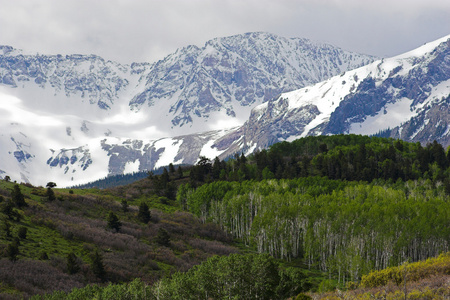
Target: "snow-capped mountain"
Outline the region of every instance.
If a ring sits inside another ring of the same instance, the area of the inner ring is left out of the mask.
[[[2,114],[0,121],[0,176],[8,175],[16,180],[38,184],[55,181],[61,186],[88,182],[111,174],[150,169],[172,162],[194,163],[199,155],[215,156],[224,152],[212,148],[214,141],[231,132],[229,128],[243,123],[248,116],[252,107],[265,101],[280,93],[314,83],[374,60],[371,56],[356,54],[332,46],[303,39],[288,39],[265,33],[250,33],[208,41],[203,48],[191,46],[180,49],[157,63],[136,63],[125,65],[105,60],[95,55],[54,55],[28,54],[8,46],[0,46],[0,110]]]
[[[257,32],[209,40],[202,48],[191,46],[180,49],[155,64],[146,77],[145,89],[134,96],[130,103],[133,110],[164,111],[163,122],[171,121],[171,127],[180,127],[189,129],[175,131],[183,134],[205,130],[205,125],[210,129],[223,128],[223,123],[233,120],[233,124],[241,124],[248,119],[251,108],[277,96],[281,93],[316,83],[347,70],[353,69],[372,62],[374,57],[345,51],[330,45],[299,38],[286,38],[267,33]],[[214,120],[213,124],[204,124],[205,120],[210,122]]]
[[[279,141],[290,141],[304,136],[349,133],[372,135],[384,131],[384,135],[409,141],[425,143],[436,140],[445,146],[450,145],[450,35],[396,57],[380,60],[363,67],[343,73],[320,83],[284,94],[254,108],[249,119],[243,126],[215,142],[216,150],[224,150],[223,155],[227,155],[244,150],[248,152],[266,147]]]

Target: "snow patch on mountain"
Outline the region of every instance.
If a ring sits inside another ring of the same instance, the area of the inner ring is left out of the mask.
[[[388,103],[383,109],[383,111],[379,111],[375,116],[368,116],[363,122],[359,123],[356,122],[351,124],[349,129],[349,133],[365,135],[371,135],[375,134],[381,130],[379,129],[384,129],[393,128],[399,126],[403,123],[407,121],[417,114],[416,112],[411,109],[411,105],[412,101],[407,98],[403,98],[398,101],[394,103]]]

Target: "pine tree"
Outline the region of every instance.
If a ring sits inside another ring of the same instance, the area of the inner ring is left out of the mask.
[[[67,255],[67,268],[68,274],[72,274],[71,275],[76,273],[80,270],[80,266],[78,264],[76,255],[72,252]]]
[[[126,200],[122,200],[121,203],[123,213],[124,212],[128,212],[129,210],[129,206],[127,201]]]
[[[138,219],[142,222],[146,224],[151,220],[151,215],[149,209],[149,208],[145,202],[141,202],[140,206],[139,207],[138,215]]]
[[[17,243],[15,242],[8,244],[7,248],[6,249],[6,255],[8,258],[10,260],[14,262],[17,261],[18,258],[17,257],[19,254],[19,247]]]
[[[175,172],[175,169],[173,164],[171,162],[169,165],[169,172],[172,176]]]
[[[164,167],[163,172],[160,177],[160,182],[162,190],[163,189],[165,189],[167,185],[170,181],[170,177],[168,172],[166,168],[165,169]]]
[[[181,179],[183,176],[183,171],[180,165],[177,169],[178,179]]]
[[[7,219],[4,219],[2,223],[2,229],[4,232],[5,237],[9,239],[10,238],[12,237],[11,232],[11,225]]]
[[[119,232],[122,225],[122,224],[116,215],[111,211],[110,211],[107,218],[107,228],[115,230],[117,232]]]
[[[104,281],[106,274],[105,267],[103,263],[103,258],[97,249],[92,258],[91,267],[91,268],[93,272],[97,277],[103,281]]]
[[[160,245],[162,246],[169,247],[170,245],[170,237],[168,233],[165,229],[161,228],[159,228],[157,236],[155,238],[155,242]]]
[[[14,205],[11,200],[7,200],[2,206],[1,210],[11,221],[16,214],[16,212],[14,210]]]
[[[48,201],[51,201],[49,202],[56,200],[56,198],[53,190],[51,189],[53,188],[48,187],[47,190],[46,194]]]
[[[217,157],[215,157],[212,167],[212,175],[215,180],[219,179],[221,170],[221,163],[219,158]]]
[[[24,195],[22,193],[19,185],[17,184],[15,184],[12,192],[11,195],[12,200],[16,207],[20,208],[28,206],[24,199]]]
[[[17,234],[18,238],[22,239],[26,239],[27,235],[27,233],[28,229],[26,227],[22,226],[20,228],[19,226],[18,232]]]

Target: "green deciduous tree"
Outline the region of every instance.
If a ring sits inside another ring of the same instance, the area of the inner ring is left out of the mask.
[[[53,188],[57,186],[58,185],[54,182],[48,182],[46,186],[46,187]]]
[[[286,290],[294,290],[294,284],[303,284],[300,282],[291,282],[292,286],[288,286],[288,282],[282,282],[284,289],[279,288],[281,281],[279,264],[273,258],[268,255],[248,254],[244,255],[236,254],[232,254],[224,257],[215,256],[210,258],[201,264],[185,273],[175,273],[172,278],[164,280],[155,286],[154,293],[160,293],[161,299],[241,299],[245,300],[262,299],[286,299]],[[282,294],[277,292],[283,290]]]

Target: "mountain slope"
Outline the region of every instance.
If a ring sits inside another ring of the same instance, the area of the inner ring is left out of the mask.
[[[373,61],[373,57],[348,52],[329,45],[316,43],[303,39],[288,39],[265,33],[250,33],[211,40],[202,48],[191,46],[183,48],[154,64],[139,64],[123,65],[92,55],[51,55],[27,54],[8,46],[0,46],[0,108],[3,117],[0,121],[0,176],[10,175],[15,180],[44,184],[49,181],[57,181],[60,186],[81,184],[111,175],[149,169],[173,162],[182,163],[195,163],[199,155],[217,156],[224,151],[210,148],[215,140],[230,132],[229,128],[242,124],[248,116],[250,108],[284,91],[295,89],[324,79],[348,69]]]
[[[236,118],[235,124],[243,123],[247,119],[251,108],[282,93],[315,83],[340,73],[366,64],[374,60],[374,57],[348,52],[330,45],[312,42],[306,39],[290,39],[266,33],[256,32],[210,40],[201,48],[191,46],[180,49],[155,64],[146,77],[147,82],[144,91],[134,96],[130,103],[131,107],[137,111],[149,105],[149,111],[170,107],[167,115],[171,120],[171,126],[189,127],[204,130],[203,119]],[[208,129],[222,128],[217,125]],[[201,127],[195,126],[196,122]]]
[[[409,141],[427,143],[435,139],[446,146],[450,144],[449,130],[450,72],[450,35],[425,45],[415,50],[396,57],[380,60],[368,65],[342,74],[315,85],[284,94],[253,109],[250,118],[243,126],[216,142],[217,149],[226,149],[225,156],[241,149],[249,151],[267,147],[275,142],[313,135],[346,133],[373,134],[383,131],[389,136]]]

